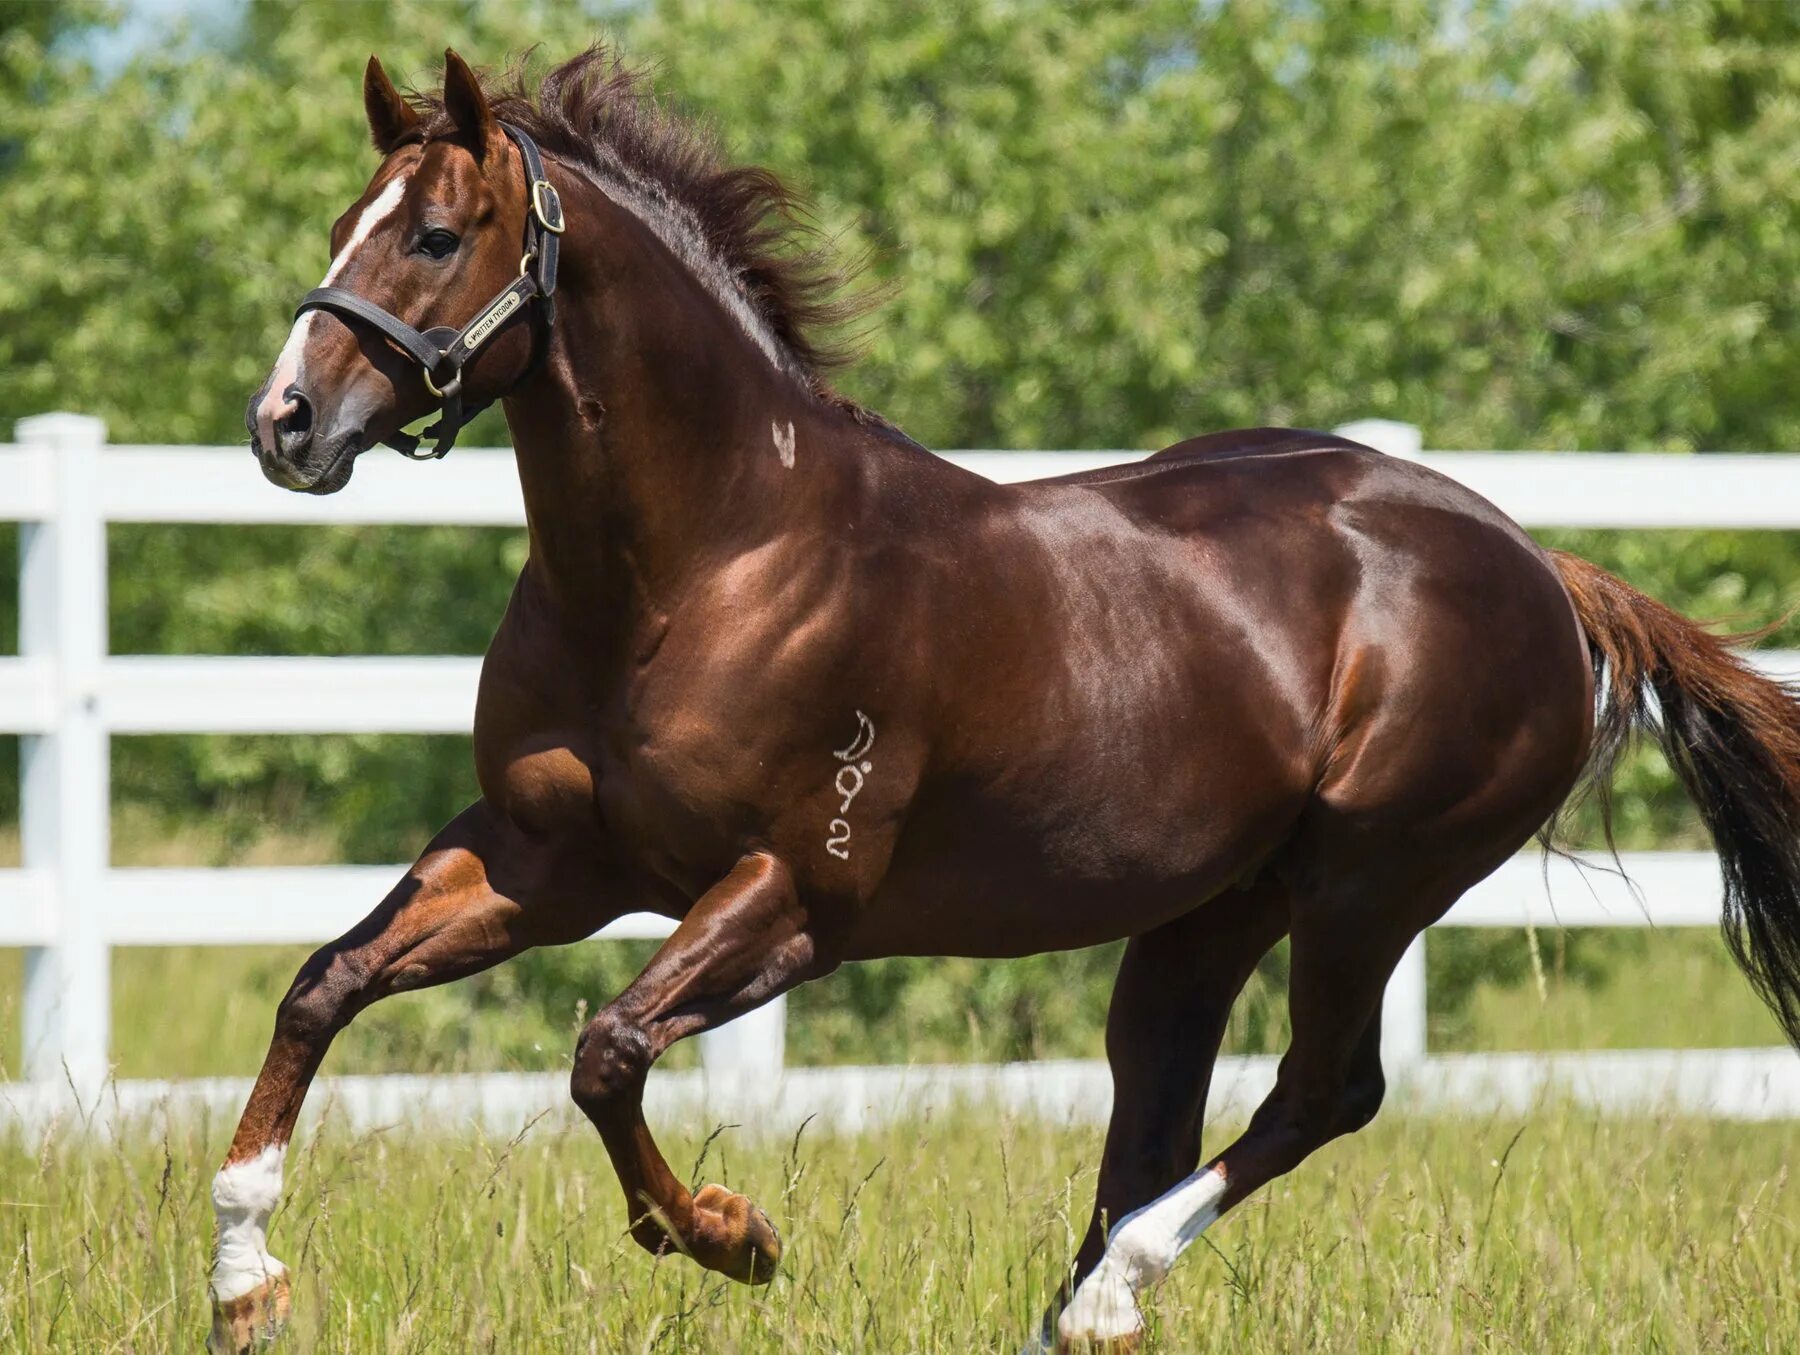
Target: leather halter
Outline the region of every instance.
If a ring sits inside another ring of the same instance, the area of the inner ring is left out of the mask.
[[[538,299],[542,341],[534,338],[533,366],[541,355],[540,343],[546,343],[553,322],[559,239],[566,225],[559,196],[546,176],[538,147],[525,132],[503,121],[499,125],[519,150],[525,168],[528,203],[524,248],[519,277],[490,300],[461,330],[440,326],[420,332],[385,309],[351,291],[336,287],[319,287],[306,294],[294,315],[317,309],[362,321],[378,330],[420,365],[427,390],[441,401],[439,421],[417,435],[399,431],[382,441],[414,460],[445,457],[463,427],[492,404],[492,400],[465,407],[462,396],[464,368],[487,343],[527,313],[531,302]],[[419,452],[422,437],[436,439],[430,451]]]

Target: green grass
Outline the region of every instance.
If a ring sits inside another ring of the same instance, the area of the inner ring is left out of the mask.
[[[295,1269],[294,1352],[965,1352],[1015,1350],[1087,1218],[1098,1133],[965,1115],[852,1138],[806,1133],[797,1146],[724,1134],[700,1174],[745,1190],[771,1211],[788,1243],[783,1273],[767,1290],[744,1291],[674,1259],[655,1264],[623,1236],[623,1207],[599,1144],[587,1128],[540,1123],[515,1144],[469,1137],[423,1140],[396,1131],[357,1137],[329,1124],[300,1140],[273,1230],[273,1249]],[[1462,1120],[1391,1117],[1332,1147],[1214,1228],[1154,1301],[1155,1351],[1732,1351],[1789,1349],[1800,1326],[1800,1198],[1790,1177],[1792,1127],[1603,1119],[1555,1108],[1527,1117]],[[91,1352],[195,1349],[207,1323],[203,1294],[211,1227],[206,1187],[228,1130],[216,1123],[147,1131],[121,1146],[0,1138],[0,1350]],[[700,1153],[697,1133],[664,1139],[681,1171]]]
[[[769,1209],[789,1242],[785,1272],[768,1291],[745,1292],[677,1260],[653,1263],[623,1236],[623,1207],[600,1145],[586,1128],[544,1120],[516,1144],[465,1136],[426,1140],[402,1131],[355,1136],[332,1122],[300,1139],[273,1245],[296,1269],[294,1351],[1011,1352],[1053,1287],[1089,1209],[1099,1132],[966,1116],[849,1138],[807,1133],[798,1149],[727,1132],[699,1176],[745,1189]],[[1679,1120],[1613,1120],[1557,1108],[1527,1118],[1385,1118],[1252,1201],[1193,1249],[1153,1307],[1158,1351],[1722,1351],[1790,1349],[1800,1324],[1800,1202],[1789,1179],[1793,1128]],[[194,1350],[207,1324],[203,1290],[211,1231],[207,1186],[231,1126],[221,1121],[160,1127],[115,1146],[0,1134],[0,1352]],[[1432,940],[1432,1045],[1439,1050],[1779,1044],[1779,1034],[1709,931],[1540,933]],[[835,976],[796,1001],[789,1051],[793,1063],[994,1057],[996,1028],[1022,1028],[1037,1055],[1097,1055],[1106,976],[1089,964],[1080,997],[1044,1003],[1058,970],[945,961],[903,976],[899,970]],[[380,1003],[339,1038],[325,1072],[565,1067],[586,1003],[605,999],[642,963],[644,944],[580,947],[546,970],[507,967],[464,985]],[[259,1064],[277,1000],[307,948],[133,948],[115,953],[114,1050],[122,1077],[249,1073]],[[1286,1031],[1267,991],[1234,1017],[1232,1048],[1279,1049]],[[0,1065],[16,1059],[17,954],[0,952]],[[196,844],[134,833],[131,861],[191,859]],[[670,1160],[684,1170],[700,1154],[700,1133],[667,1133]],[[866,1017],[904,977],[888,1017]],[[276,857],[330,855],[289,842]]]

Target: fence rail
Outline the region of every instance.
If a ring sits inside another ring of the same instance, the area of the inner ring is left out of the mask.
[[[187,733],[464,733],[471,727],[479,658],[120,656],[107,654],[106,524],[114,523],[522,525],[524,511],[510,452],[469,450],[428,466],[368,457],[348,490],[327,500],[282,493],[265,484],[241,449],[106,445],[99,420],[61,414],[20,421],[17,446],[0,446],[0,519],[21,522],[20,641],[17,658],[0,658],[0,731],[22,735],[21,867],[0,872],[0,945],[27,948],[23,1021],[26,1082],[0,1091],[0,1108],[31,1118],[50,1113],[68,1093],[97,1099],[107,1068],[111,948],[134,945],[318,943],[342,932],[384,894],[405,867],[117,868],[110,865],[108,748],[111,735]],[[1529,526],[1800,528],[1800,456],[1422,453],[1417,429],[1371,420],[1343,431],[1460,479]],[[1800,1115],[1800,1062],[1784,1050],[1614,1055],[1430,1056],[1426,1047],[1423,942],[1409,950],[1388,992],[1383,1046],[1391,1080],[1430,1104],[1507,1104],[1549,1085],[1604,1103],[1637,1106],[1658,1098],[1717,1113]],[[1103,1066],[1058,1064],[1022,1069],[795,1070],[781,1080],[784,1009],[779,1001],[702,1039],[703,1075],[666,1083],[675,1104],[688,1086],[755,1087],[797,1105],[809,1096],[831,1103],[840,1122],[879,1113],[857,1098],[960,1096],[980,1087],[1036,1106],[1044,1097],[1084,1115],[1105,1102]],[[1716,924],[1721,906],[1716,862],[1709,853],[1633,853],[1624,863],[1637,891],[1613,874],[1520,857],[1476,887],[1439,926],[1695,926]],[[394,1097],[381,1079],[343,1079],[339,1091],[352,1112],[438,1100],[490,1119],[498,1106],[524,1111],[549,1084],[524,1076],[431,1081],[431,1098]],[[1018,480],[1135,460],[1139,452],[969,452],[947,457],[995,480]],[[210,1105],[232,1081],[114,1086],[114,1108],[172,1097]],[[600,933],[612,938],[665,936],[668,921],[639,913]],[[1259,1086],[1270,1071],[1265,1061],[1242,1060],[1220,1085]],[[1765,652],[1758,663],[1783,677],[1800,677],[1800,653]]]

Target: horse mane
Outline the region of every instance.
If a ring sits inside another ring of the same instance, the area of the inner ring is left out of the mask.
[[[885,299],[880,289],[850,289],[864,262],[843,263],[808,215],[805,200],[766,167],[731,165],[711,127],[676,112],[655,96],[647,70],[629,64],[604,44],[598,43],[548,71],[533,89],[523,56],[502,75],[480,77],[496,117],[522,128],[546,151],[586,172],[609,194],[624,197],[673,250],[713,291],[732,290],[719,300],[763,331],[776,350],[769,356],[818,397],[869,423],[886,422],[832,390],[827,375],[855,360],[857,338],[845,329]],[[423,118],[414,141],[449,135],[452,128],[439,90],[409,92]]]

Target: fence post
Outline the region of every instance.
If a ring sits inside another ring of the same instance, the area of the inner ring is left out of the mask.
[[[55,496],[48,520],[20,525],[19,653],[48,669],[54,692],[54,723],[48,732],[21,738],[21,841],[23,866],[45,877],[57,930],[50,946],[26,951],[22,1017],[25,1077],[37,1081],[71,1081],[84,1097],[97,1091],[107,1074],[110,1009],[110,955],[101,912],[103,877],[109,863],[109,745],[99,701],[100,668],[107,645],[106,539],[99,501],[100,455],[106,428],[99,418],[57,412],[20,420],[15,427],[19,442],[46,455]]]
[[[771,1096],[783,1072],[785,1051],[786,997],[785,993],[723,1026],[699,1035],[700,1059],[709,1090],[723,1091],[730,1098]]]

